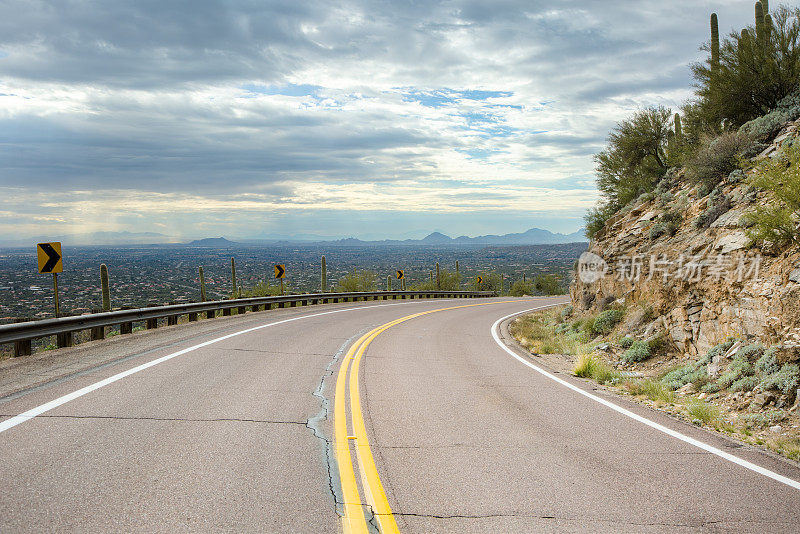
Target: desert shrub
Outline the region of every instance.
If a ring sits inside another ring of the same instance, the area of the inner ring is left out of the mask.
[[[750,376],[754,374],[755,370],[753,366],[745,360],[739,359],[735,359],[728,367],[725,372],[719,378],[716,382],[720,389],[725,389],[730,387],[733,383],[746,376]]]
[[[767,158],[757,165],[750,181],[751,185],[767,192],[767,202],[756,207],[754,211],[743,217],[748,227],[746,231],[749,237],[762,248],[783,248],[793,243],[800,243],[800,234],[797,227],[797,219],[800,215],[800,146],[792,146],[785,150],[777,158]]]
[[[658,381],[643,379],[641,380],[629,381],[624,384],[625,389],[631,394],[635,396],[643,395],[653,401],[664,403],[670,403],[675,401],[675,395],[671,390]]]
[[[686,404],[687,413],[691,421],[696,424],[706,424],[718,418],[719,414],[719,409],[713,405],[698,399],[691,399]]]
[[[711,362],[715,357],[724,355],[733,345],[736,341],[732,339],[725,342],[719,344],[711,348],[701,359],[696,362],[695,366],[697,367],[704,366]]]
[[[341,292],[365,292],[377,290],[377,273],[369,270],[359,270],[355,269],[350,273],[339,280],[336,285],[336,291]]]
[[[563,309],[561,311],[561,316],[562,320],[565,320],[572,316],[574,312],[574,308],[572,305],[568,305]]]
[[[533,287],[537,293],[545,295],[558,295],[566,293],[564,289],[556,276],[551,274],[539,274],[533,281]]]
[[[756,118],[742,125],[740,131],[746,133],[753,139],[760,141],[766,141],[772,139],[788,121],[792,121],[800,117],[800,89],[792,93],[778,103],[775,109],[763,116]]]
[[[686,177],[693,182],[701,184],[701,188],[710,191],[725,177],[738,167],[739,158],[744,150],[748,148],[752,142],[746,134],[735,132],[726,132],[715,138],[705,140],[694,155],[687,163]]]
[[[660,208],[664,209],[672,203],[675,199],[675,195],[668,191],[661,193],[657,193],[658,204]]]
[[[635,340],[631,337],[629,336],[625,336],[620,340],[619,344],[621,348],[626,349],[630,348],[633,344]]]
[[[587,238],[592,239],[604,228],[609,218],[617,212],[617,209],[613,206],[609,204],[599,204],[598,206],[590,208],[584,217]]]
[[[532,295],[534,291],[533,282],[527,281],[517,280],[512,286],[509,292],[509,295],[514,296],[519,296]]]
[[[729,197],[723,193],[720,187],[716,187],[710,195],[707,207],[698,217],[695,221],[695,226],[699,229],[707,228],[712,224],[723,214],[730,210],[731,206],[731,202]]]
[[[660,222],[664,224],[666,233],[671,236],[674,236],[677,232],[683,219],[682,214],[678,211],[666,211],[660,218]]]
[[[759,383],[760,379],[756,376],[746,376],[737,380],[731,385],[729,389],[733,392],[744,392],[753,390]]]
[[[242,291],[237,294],[238,298],[249,298],[258,297],[274,296],[282,294],[280,285],[270,285],[269,281],[265,282],[259,282],[253,287]],[[288,284],[284,291],[288,292]],[[231,298],[236,298],[232,294]]]
[[[673,390],[678,389],[689,383],[693,383],[707,375],[705,367],[698,368],[694,364],[691,364],[675,369],[669,372],[662,377],[661,382],[666,386]]]
[[[777,361],[775,348],[770,348],[756,361],[755,368],[760,375],[767,376],[776,373],[780,370],[780,366]]]
[[[746,175],[742,169],[734,169],[728,176],[727,181],[732,184],[739,183],[746,179]]]
[[[611,367],[594,354],[584,354],[579,359],[573,371],[574,375],[580,377],[591,378],[602,384],[610,382],[619,378],[619,374]]]
[[[593,324],[592,328],[595,333],[606,335],[610,333],[621,320],[625,314],[620,310],[615,310],[611,309],[603,312],[598,315]]]
[[[776,372],[769,375],[760,383],[760,387],[765,390],[775,389],[785,394],[792,394],[800,384],[800,367],[796,364],[785,364]]]
[[[651,240],[655,240],[667,233],[667,225],[664,223],[659,221],[654,224],[651,228],[649,232],[649,237]]]
[[[643,361],[647,359],[651,356],[651,352],[648,342],[639,340],[641,341],[635,341],[625,352],[621,357],[622,360],[629,363]]]
[[[760,343],[751,343],[740,348],[733,357],[735,361],[751,362],[755,361],[761,357],[765,350],[765,347]]]

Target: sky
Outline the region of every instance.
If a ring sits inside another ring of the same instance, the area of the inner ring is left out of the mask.
[[[181,240],[217,236],[240,239],[304,234],[368,239],[421,237],[434,230],[453,236],[510,233],[538,227],[564,233],[581,229],[585,211],[597,201],[592,156],[602,148],[613,124],[649,104],[675,108],[691,96],[690,63],[704,59],[710,12],[718,12],[722,34],[752,23],[753,2],[571,0],[555,2],[504,0],[483,1],[357,0],[346,1],[182,0],[0,0],[0,240],[99,232],[155,232]]]

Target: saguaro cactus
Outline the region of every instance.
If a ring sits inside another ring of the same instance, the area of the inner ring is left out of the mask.
[[[232,256],[231,258],[231,262],[232,282],[232,291],[234,298],[237,296],[237,292],[236,271],[235,260]]]
[[[440,266],[438,262],[437,261],[436,266],[436,286],[437,290],[440,290],[441,288]]]
[[[767,0],[760,0],[765,16],[769,13],[769,1]]]
[[[764,17],[765,13],[762,2],[758,1],[755,5],[755,17],[756,31],[757,39],[761,40],[765,37],[764,22]]]
[[[207,301],[206,290],[204,275],[204,270],[203,266],[199,266],[199,271],[200,291],[201,301],[203,302]]]
[[[327,280],[326,259],[324,255],[321,258],[321,292],[327,292]]]
[[[680,116],[677,112],[674,117],[674,127],[676,140],[680,139],[682,135],[682,129],[681,118]]]
[[[716,13],[712,13],[710,21],[711,29],[711,62],[712,70],[716,71],[719,66],[720,44],[719,35],[718,18]]]
[[[392,291],[392,278],[389,274],[389,276],[387,276],[387,291]]]
[[[103,311],[111,311],[110,296],[110,287],[108,270],[106,264],[101,264],[100,269],[101,284],[102,296],[102,307]]]

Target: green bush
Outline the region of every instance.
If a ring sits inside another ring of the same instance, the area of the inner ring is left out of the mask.
[[[598,357],[592,354],[584,354],[579,359],[573,371],[574,375],[580,377],[591,378],[602,384],[614,381],[619,378],[619,373],[615,371],[612,367],[607,364]]]
[[[595,320],[592,328],[594,333],[606,335],[610,333],[618,323],[622,320],[624,313],[620,310],[611,309],[600,313]]]
[[[619,344],[621,348],[626,349],[630,348],[633,344],[635,340],[632,337],[626,336],[620,340]]]
[[[775,389],[787,395],[794,393],[800,383],[800,367],[796,364],[785,364],[776,372],[768,376],[760,383],[760,387],[765,390]]]
[[[608,219],[618,211],[615,207],[609,204],[604,204],[602,203],[597,206],[589,209],[584,218],[585,221],[586,235],[589,239],[593,239],[605,226]]]
[[[621,358],[624,361],[628,363],[644,361],[651,356],[651,351],[649,345],[646,341],[635,341],[623,354]]]
[[[686,409],[689,417],[692,422],[698,424],[706,424],[718,418],[719,414],[719,409],[715,406],[698,399],[692,399],[686,403]]]
[[[355,270],[339,280],[336,285],[336,292],[368,292],[377,290],[377,273],[369,270]]]
[[[662,107],[651,107],[637,112],[631,117],[618,123],[610,133],[607,148],[595,156],[598,187],[607,200],[607,205],[612,213],[645,193],[651,192],[668,169],[666,152],[672,117],[672,112]]]
[[[525,282],[521,280],[517,280],[512,286],[509,292],[509,295],[514,296],[518,296],[533,295],[534,289],[534,283],[529,281]]]
[[[740,155],[752,144],[751,139],[745,134],[737,132],[726,132],[715,138],[705,140],[691,159],[686,164],[686,177],[692,182],[701,184],[701,188],[710,191],[734,170],[738,168]]]
[[[777,158],[767,158],[757,165],[750,181],[751,185],[767,192],[767,202],[756,207],[754,211],[744,216],[744,221],[748,227],[746,231],[749,237],[760,247],[782,249],[793,243],[800,243],[800,233],[797,227],[797,219],[800,215],[800,146],[792,146],[785,150]]]
[[[568,319],[570,317],[574,314],[574,307],[571,305],[567,305],[561,312],[561,319],[564,320]]]
[[[533,282],[534,289],[539,293],[545,295],[560,295],[565,293],[564,289],[556,276],[551,274],[541,274],[536,276]]]

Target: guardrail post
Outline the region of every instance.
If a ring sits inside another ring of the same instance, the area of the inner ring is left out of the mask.
[[[103,340],[105,337],[105,326],[100,326],[98,327],[92,327],[90,330],[90,341]],[[91,313],[99,313],[100,309],[93,309]],[[107,309],[103,311],[108,311]]]
[[[150,330],[151,329],[156,329],[158,326],[158,319],[156,318],[151,318],[146,320],[146,329]]]
[[[216,317],[216,311],[214,310],[207,310],[205,313],[206,319],[212,319]]]
[[[21,340],[14,343],[14,357],[25,356],[30,355],[32,352],[30,338],[25,340]],[[22,323],[31,320],[27,318],[18,318],[13,321],[16,323]]]
[[[198,319],[198,314],[194,312],[190,312],[188,315],[188,321],[191,322],[196,322]]]
[[[178,316],[176,315],[172,315],[167,317],[167,325],[170,326],[174,326],[178,324]]]
[[[120,334],[131,334],[132,332],[132,322],[124,322],[120,324]]]
[[[56,344],[58,348],[73,347],[73,337],[72,332],[64,332],[66,333],[56,334]]]
[[[244,306],[240,306],[237,311],[239,312],[237,313],[241,315],[246,313],[246,307]]]
[[[225,316],[230,316],[231,314],[231,308],[223,308],[222,311],[222,315]]]
[[[297,305],[297,301],[293,300],[291,301],[290,302],[290,307],[296,307]]]

